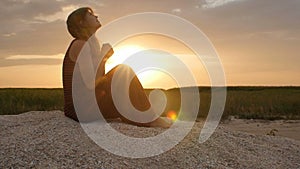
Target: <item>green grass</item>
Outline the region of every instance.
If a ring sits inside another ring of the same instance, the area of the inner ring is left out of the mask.
[[[300,87],[250,87],[238,88],[232,87],[228,89],[228,93],[226,103],[226,107],[224,113],[224,117],[231,115],[235,116],[239,118],[265,119],[271,120],[280,119],[300,119]]]
[[[10,115],[18,114],[29,111],[35,111],[39,110],[43,111],[48,110],[63,110],[64,101],[63,100],[63,90],[61,89],[35,89],[27,88],[29,89],[17,88],[6,88],[4,89],[0,89],[0,114],[3,115],[5,114]]]
[[[234,116],[238,118],[255,119],[266,119],[270,120],[281,119],[300,119],[300,87],[227,87],[227,96],[225,108],[223,115],[223,119],[229,116]],[[63,89],[33,89],[11,88],[4,88],[0,90],[0,115],[9,114],[18,114],[29,111],[63,110]],[[199,87],[200,95],[200,105],[198,117],[206,117],[208,111],[210,107],[211,89],[208,87]],[[168,99],[166,111],[173,110],[178,111],[180,108],[180,94],[179,89],[172,89],[164,91]],[[147,88],[146,92],[149,93],[151,90]]]
[[[229,116],[235,116],[236,118],[255,119],[265,119],[269,120],[284,119],[300,119],[300,87],[227,87],[227,95],[225,107],[222,118],[225,119]],[[200,99],[200,106],[198,116],[204,118],[206,117],[210,108],[211,94],[211,89],[208,87],[199,87]],[[170,110],[178,111],[180,108],[180,94],[179,89],[173,89],[165,91],[168,98],[167,108],[166,113]],[[146,92],[150,93],[150,90]]]

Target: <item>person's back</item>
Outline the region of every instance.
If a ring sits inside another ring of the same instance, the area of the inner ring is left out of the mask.
[[[64,101],[64,112],[65,116],[66,116],[75,120],[75,121],[79,121],[77,116],[75,110],[73,102],[72,91],[72,85],[73,73],[75,65],[75,62],[70,59],[69,54],[70,46],[71,48],[72,44],[75,40],[73,40],[66,53],[65,57],[63,61],[63,68],[62,72],[63,80]]]

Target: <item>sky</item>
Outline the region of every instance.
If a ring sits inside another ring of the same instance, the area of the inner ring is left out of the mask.
[[[84,1],[74,0],[0,0],[0,18],[1,22],[0,33],[0,87],[34,87],[53,88],[62,87],[61,72],[64,54],[72,38],[68,33],[65,21],[69,13],[79,7],[88,6],[92,7],[99,17],[100,22],[104,25],[124,16],[141,12],[161,12],[175,15],[185,19],[193,24],[205,33],[215,48],[223,65],[227,86],[300,86],[300,80],[300,54],[299,50],[300,42],[300,0],[294,0],[175,0],[163,0],[159,1],[147,0],[88,0]],[[129,38],[117,45],[116,49],[128,48],[123,53],[136,48],[143,49],[150,47],[158,47],[180,57],[184,57],[191,65],[197,78],[197,85],[210,85],[209,79],[205,70],[200,64],[194,65],[190,56],[191,51],[181,43],[171,38],[155,35],[146,35]],[[144,87],[158,87],[167,88],[174,87],[174,83],[168,75],[155,72],[145,72],[138,75]],[[107,67],[111,68],[120,62],[122,57],[116,55],[109,61]]]

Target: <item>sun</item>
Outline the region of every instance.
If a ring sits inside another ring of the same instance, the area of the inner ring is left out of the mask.
[[[144,48],[140,46],[136,45],[121,45],[123,46],[118,46],[114,47],[114,53],[108,60],[106,66],[106,70],[108,71],[112,69],[114,67],[119,64],[121,64],[129,57],[134,54],[144,50]]]
[[[141,70],[137,69],[140,65],[146,64],[150,64],[147,62],[153,62],[152,66],[153,65],[157,65],[158,61],[160,64],[167,63],[171,65],[171,64],[166,58],[165,56],[160,54],[161,53],[153,52],[150,47],[150,49],[134,44],[124,44],[124,43],[114,47],[114,53],[107,61],[105,69],[106,73],[112,69],[116,66],[125,62],[125,60],[137,53],[142,52],[137,56],[142,57],[149,57],[153,58],[151,60],[147,59],[141,61],[141,60],[137,63],[127,63],[135,72],[141,83],[144,88],[158,88],[167,89],[171,87],[175,87],[177,86],[177,82],[168,74],[158,69],[152,67],[148,69],[146,66],[145,69]],[[152,54],[156,57],[151,57],[152,55]],[[138,66],[134,64],[139,64]]]

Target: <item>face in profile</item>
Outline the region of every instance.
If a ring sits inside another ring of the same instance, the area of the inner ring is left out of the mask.
[[[93,12],[89,10],[86,14],[83,22],[84,26],[88,28],[93,31],[95,31],[101,27],[102,26],[99,20],[98,21],[98,16],[96,16]]]

